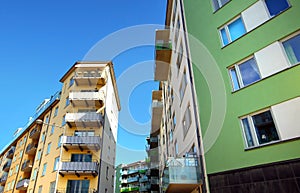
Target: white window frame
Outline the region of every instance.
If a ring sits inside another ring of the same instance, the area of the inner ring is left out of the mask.
[[[252,59],[254,59],[256,63],[259,73],[260,77],[260,79],[251,83],[251,84],[245,86],[249,86],[261,80],[262,78],[261,73],[259,69],[259,66],[256,59],[254,55],[253,55],[249,57],[248,57],[237,63],[229,67],[228,66],[228,71],[231,82],[232,91],[237,91],[245,87],[244,83],[243,82],[242,76],[240,71],[239,66],[240,65]],[[231,69],[235,69],[237,77],[238,85],[239,83],[239,88],[237,89],[234,88],[234,82],[230,71]]]
[[[222,45],[222,47],[226,46],[233,42],[237,40],[235,40],[233,41],[231,38],[228,26],[237,20],[241,18],[241,19],[243,23],[243,27],[244,25],[245,31],[246,31],[244,35],[247,34],[247,31],[244,20],[241,14],[239,14],[239,15],[235,17],[231,20],[222,26],[218,29],[220,38]],[[228,38],[228,44],[225,45],[223,41],[221,30],[224,28],[225,29],[227,40]]]
[[[298,35],[300,35],[300,31],[298,31],[294,33],[279,41],[281,45],[281,48],[287,61],[289,62],[287,63],[291,66],[295,66],[299,64],[300,64],[300,61],[294,64],[291,63],[289,59],[285,49],[283,45],[284,42],[289,40],[293,38]]]
[[[240,123],[242,130],[244,142],[245,148],[252,148],[262,146],[273,143],[275,142],[273,141],[267,143],[259,144],[257,133],[256,134],[254,123],[252,117],[259,114],[269,111],[270,111],[274,125],[278,135],[279,139],[278,141],[282,140],[281,139],[280,133],[275,119],[271,108],[266,108],[268,109],[261,110],[254,113],[249,114],[245,116],[238,118],[240,119]],[[250,132],[252,136],[253,144],[255,145],[251,146],[248,146],[247,141],[247,139],[244,126],[242,122],[243,118],[244,120],[246,118],[247,120],[250,128]],[[276,140],[275,143],[277,142]]]

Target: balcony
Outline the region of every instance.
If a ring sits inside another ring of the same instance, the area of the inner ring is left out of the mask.
[[[23,179],[19,181],[18,182],[16,186],[16,189],[19,190],[27,190],[30,180],[28,179]]]
[[[26,148],[26,149],[25,153],[29,155],[34,155],[36,152],[38,145],[39,144],[30,143],[32,144],[29,144]]]
[[[95,189],[87,188],[69,187],[71,188],[63,189],[57,189],[56,193],[74,193],[72,192],[77,193],[100,193]]]
[[[29,138],[34,139],[38,139],[39,138],[41,129],[38,127],[36,127],[30,131]]]
[[[89,107],[94,107],[101,108],[104,104],[105,97],[105,93],[101,90],[102,91],[74,91],[70,92],[69,97],[69,99],[74,106]]]
[[[74,80],[78,86],[86,85],[98,87],[98,88],[106,84],[106,80],[105,73],[102,72],[104,71],[94,70],[88,70],[84,71],[76,71],[74,78]]]
[[[139,177],[137,176],[135,177],[131,177],[127,178],[127,183],[131,183],[138,182],[139,181]]]
[[[7,153],[6,158],[11,159],[12,159],[15,151],[15,146],[11,146]]]
[[[170,63],[172,52],[172,45],[170,39],[169,41],[169,37],[170,31],[167,29],[163,30],[157,30],[156,33],[156,41],[155,60],[156,60],[155,65],[155,74],[154,79],[160,81],[167,81],[170,68]]]
[[[31,160],[27,160],[23,162],[21,169],[21,171],[26,172],[30,172],[32,170],[33,164]]]
[[[100,149],[101,143],[101,138],[98,136],[63,136],[61,140],[61,144],[62,143],[65,150],[67,151],[70,149],[80,149],[81,151],[86,150],[94,150],[98,151]]]
[[[121,192],[126,192],[139,191],[139,187],[137,186],[134,186],[130,187],[122,187],[120,191]]]
[[[202,184],[201,176],[200,171],[200,167],[198,163],[198,158],[192,157],[188,157],[184,158],[169,158],[166,164],[166,168],[164,169],[163,180],[163,190],[167,193],[173,193],[190,192],[194,189]]]
[[[1,176],[0,181],[0,185],[3,186],[4,186],[7,180],[8,175],[9,174],[5,173]]]
[[[148,157],[150,158],[151,162],[158,162],[159,160],[159,155],[158,148],[153,148],[155,149],[150,149],[148,152]]]
[[[65,119],[67,123],[70,127],[101,127],[99,126],[103,125],[103,119],[102,115],[95,112],[81,112],[77,113],[67,113],[65,117]]]
[[[11,160],[8,160],[4,165],[2,169],[4,172],[8,172],[10,168],[11,164]]]
[[[155,191],[159,190],[159,178],[157,177],[151,177],[150,181],[150,185],[151,191]]]
[[[141,183],[148,182],[149,180],[147,176],[144,176],[140,178],[139,181]]]
[[[91,162],[74,162],[69,161],[65,162],[60,162],[58,169],[61,176],[70,175],[75,175],[79,177],[82,176],[87,176],[91,175],[95,177],[96,176],[98,175],[99,168],[99,164],[97,161]]]
[[[152,117],[151,130],[151,135],[158,134],[160,127],[162,117],[163,109],[162,92],[162,90],[157,90],[159,91],[153,91],[152,94]]]

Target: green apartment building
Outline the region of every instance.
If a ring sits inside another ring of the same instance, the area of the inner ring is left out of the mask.
[[[195,102],[197,118],[198,127],[188,129],[199,130],[199,137],[205,179],[203,191],[214,193],[257,192],[300,192],[300,77],[300,0],[250,0],[246,1],[236,0],[168,0],[166,15],[166,30],[170,31],[169,39],[172,45],[172,54],[167,71],[169,77],[166,81],[171,82],[172,68],[179,68],[176,62],[182,55],[187,62],[190,75],[188,79],[192,85]],[[156,67],[157,72],[164,64],[157,62]],[[177,117],[177,123],[181,121]]]

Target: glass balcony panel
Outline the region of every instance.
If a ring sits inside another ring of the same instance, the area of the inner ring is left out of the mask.
[[[19,181],[18,182],[16,186],[16,189],[19,190],[27,190],[30,180],[28,179],[23,179]]]
[[[67,175],[75,175],[79,176],[84,175],[88,175],[97,176],[98,174],[99,169],[99,165],[98,161],[88,162],[78,162],[64,161],[66,162],[61,162],[59,166],[59,172],[62,176]]]

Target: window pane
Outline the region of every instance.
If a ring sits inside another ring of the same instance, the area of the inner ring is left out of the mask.
[[[240,37],[244,34],[246,33],[246,32],[243,22],[241,18],[239,18],[232,23],[228,25],[229,33],[230,33],[231,41],[233,41]]]
[[[239,65],[239,69],[242,77],[242,79],[244,86],[246,86],[260,79],[260,74],[255,60],[253,58]]]
[[[235,68],[231,68],[233,69],[230,69],[230,73],[233,86],[234,91],[235,90],[238,90],[240,87],[238,80],[237,74]]]
[[[213,2],[214,10],[218,10],[220,7],[218,1],[219,0],[212,0]]]
[[[226,34],[226,31],[224,27],[222,30],[221,28],[221,32],[220,30],[221,34],[223,45],[227,45],[229,43],[228,38]]]
[[[270,111],[266,111],[266,112],[259,114],[255,115],[252,117],[254,125],[256,130],[259,143],[262,144],[267,143],[273,141],[279,140],[279,137],[271,114]]]
[[[247,118],[243,118],[245,119],[242,119],[242,122],[245,135],[248,148],[249,147],[254,146],[254,144],[250,128],[249,123]]]
[[[299,62],[300,62],[300,34],[284,42],[283,43],[284,48],[289,60],[291,64],[295,64]]]
[[[288,0],[265,0],[267,7],[271,16],[274,16],[285,10],[289,7],[289,5],[287,1]]]

